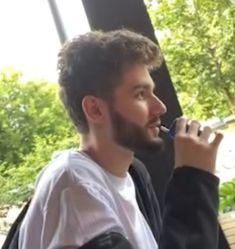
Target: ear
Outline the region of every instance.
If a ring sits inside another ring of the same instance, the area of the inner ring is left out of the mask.
[[[86,117],[89,122],[99,124],[103,123],[105,119],[106,115],[105,109],[105,104],[103,100],[94,96],[90,95],[86,96],[85,96],[82,101],[82,107]]]

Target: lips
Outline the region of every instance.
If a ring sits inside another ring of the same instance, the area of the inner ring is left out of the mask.
[[[148,128],[151,133],[153,137],[157,137],[159,135],[160,129],[157,125],[152,126],[154,125],[150,126],[148,126]]]
[[[151,123],[150,121],[148,125],[147,126],[147,130],[148,128],[151,132],[153,136],[154,137],[158,137],[160,130],[161,123],[158,118],[156,121],[156,117],[153,122],[153,119]]]
[[[156,117],[152,119],[148,122],[147,127],[150,128],[159,127],[160,129],[161,123],[161,122],[159,118],[160,117]]]
[[[154,122],[156,123],[151,123],[146,127],[151,128],[160,128],[161,124],[160,122]]]

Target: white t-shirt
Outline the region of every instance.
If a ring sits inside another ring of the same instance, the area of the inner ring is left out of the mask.
[[[91,239],[105,232],[112,231],[118,232],[125,236],[132,245],[134,249],[157,249],[158,247],[148,224],[140,211],[136,200],[134,183],[129,173],[125,178],[120,178],[110,174],[97,164],[90,158],[86,155],[77,151],[67,150],[56,156],[47,167],[43,170],[38,179],[34,196],[30,206],[21,226],[19,238],[19,249],[53,249],[67,247],[72,249],[82,245]]]

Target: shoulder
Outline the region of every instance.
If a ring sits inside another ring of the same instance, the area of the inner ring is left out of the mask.
[[[35,192],[36,199],[40,200],[41,204],[46,206],[48,200],[52,200],[58,198],[61,193],[66,189],[72,189],[81,186],[88,188],[95,191],[103,192],[106,188],[106,184],[104,175],[101,168],[91,160],[83,155],[76,151],[71,150],[67,150],[55,155],[51,161],[40,174],[37,180]]]
[[[92,160],[88,158],[82,154],[74,150],[67,150],[53,156],[53,158],[49,164],[45,168],[41,173],[38,178],[38,183],[43,180],[51,181],[53,179],[55,184],[58,180],[64,180],[62,179],[68,180],[69,178],[71,184],[86,181],[92,182],[91,181],[99,182],[103,180],[102,169]]]

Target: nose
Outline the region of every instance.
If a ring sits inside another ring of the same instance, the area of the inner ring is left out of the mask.
[[[155,115],[159,116],[160,115],[164,115],[162,114],[166,113],[167,109],[166,105],[155,95],[153,95],[153,99],[151,109],[152,114]]]

